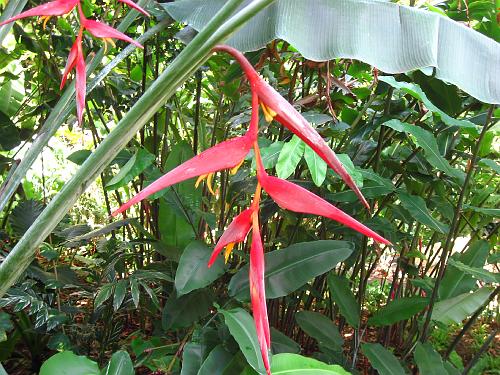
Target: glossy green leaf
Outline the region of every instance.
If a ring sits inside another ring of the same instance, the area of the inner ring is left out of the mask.
[[[409,319],[424,309],[428,305],[429,301],[427,298],[415,296],[409,297],[399,298],[390,302],[385,306],[379,309],[368,321],[369,325],[379,326],[390,325],[399,321]]]
[[[467,211],[473,211],[482,214],[494,217],[500,217],[500,209],[496,208],[492,208],[476,207],[468,205],[464,205],[463,208]]]
[[[54,355],[45,361],[40,369],[39,375],[52,375],[56,374],[61,375],[100,375],[100,371],[97,363],[84,356],[79,356],[70,351],[64,351]]]
[[[432,375],[439,375],[446,374],[446,371],[441,356],[437,353],[429,342],[423,343],[418,342],[416,347],[414,357],[421,374]]]
[[[337,349],[342,346],[344,341],[338,330],[338,329],[334,322],[329,318],[320,313],[309,311],[300,311],[295,314],[296,320],[301,329],[311,337],[318,341],[321,345],[331,349]]]
[[[284,296],[294,291],[315,277],[329,271],[340,262],[348,258],[354,250],[354,246],[351,242],[330,240],[321,240],[318,241],[299,243],[292,245],[287,248],[273,251],[265,254],[265,271],[266,297],[270,299]],[[232,278],[229,284],[229,291],[230,295],[240,300],[249,300],[248,264],[239,270]]]
[[[304,158],[311,174],[312,179],[316,186],[321,186],[326,178],[327,170],[327,165],[325,161],[320,157],[316,153],[312,148],[305,144]]]
[[[387,73],[398,73],[434,66],[436,77],[456,85],[481,101],[492,103],[500,103],[500,86],[497,78],[498,62],[500,58],[500,48],[495,41],[440,14],[388,2],[349,0],[307,0],[278,0],[231,37],[228,43],[243,51],[257,50],[275,38],[285,39],[307,59],[318,61],[326,61],[341,57],[356,59],[370,64]],[[166,8],[175,20],[185,22],[200,30],[223,4],[224,0],[205,1],[201,0],[185,0],[168,4]],[[481,72],[482,79],[478,80],[473,72]]]
[[[224,263],[222,257],[219,257],[209,269],[207,265],[212,251],[203,243],[198,241],[193,241],[183,250],[176,273],[175,282],[175,286],[179,295],[186,294],[196,289],[202,288],[209,285],[224,273]]]
[[[129,283],[129,281],[125,279],[121,279],[123,280],[120,280],[116,283],[114,291],[113,304],[114,311],[117,311],[122,304],[126,294]]]
[[[181,373],[180,375],[197,375],[203,361],[203,349],[201,344],[197,343],[189,342],[191,343],[186,344],[183,350],[182,362]]]
[[[21,141],[20,137],[19,130],[6,114],[0,111],[0,151],[9,151],[19,145]]]
[[[426,160],[433,166],[439,170],[445,172],[447,175],[455,177],[462,183],[466,175],[461,171],[452,167],[446,159],[440,154],[437,142],[434,135],[428,131],[415,125],[402,122],[398,120],[391,120],[384,123],[383,125],[387,126],[399,132],[404,132],[410,134],[414,137],[416,145],[422,148],[426,157]]]
[[[378,343],[374,344],[370,343],[361,344],[362,350],[365,355],[369,360],[372,367],[376,369],[380,375],[404,375],[406,374],[398,359],[388,350]]]
[[[206,359],[201,366],[197,375],[205,375],[222,374],[224,370],[229,364],[233,357],[233,355],[225,349],[222,345],[218,345],[211,351]]]
[[[500,283],[500,274],[491,272],[483,268],[473,267],[468,266],[461,262],[452,258],[448,259],[448,265],[453,267],[472,276],[476,279],[483,281],[487,283]]]
[[[298,136],[294,135],[291,140],[285,143],[282,148],[280,152],[276,166],[276,170],[278,178],[286,179],[295,172],[297,166],[301,160],[304,153],[305,148],[305,144]]]
[[[298,375],[296,374],[305,375],[348,375],[351,374],[338,365],[329,365],[312,358],[305,357],[297,354],[285,353],[273,355],[271,369],[273,375]]]
[[[114,353],[111,358],[107,366],[103,371],[102,375],[134,375],[135,373],[134,366],[131,359],[129,353],[123,350],[121,350]]]
[[[290,338],[284,334],[273,327],[272,326],[270,330],[271,338],[271,348],[272,352],[276,354],[281,353],[300,353],[300,345]]]
[[[449,226],[441,222],[433,217],[427,207],[424,199],[419,196],[411,195],[403,192],[399,192],[398,195],[399,198],[403,207],[410,212],[411,215],[419,222],[441,233],[447,233],[449,230]]]
[[[0,362],[0,375],[8,375],[4,368],[2,364]]]
[[[140,148],[131,158],[120,170],[106,185],[106,189],[110,190],[114,190],[126,185],[127,183],[131,181],[151,165],[155,158],[155,156],[144,149]]]
[[[478,164],[481,165],[488,167],[497,173],[500,174],[500,164],[493,160],[484,158],[479,160]]]
[[[231,334],[237,342],[249,365],[260,374],[264,374],[266,373],[260,351],[254,320],[247,311],[241,308],[236,308],[229,310],[218,310],[224,316],[226,325],[227,325]]]
[[[349,285],[349,281],[343,276],[340,276],[332,273],[328,275],[327,282],[331,297],[339,308],[341,314],[345,317],[347,322],[352,326],[356,328],[359,326],[360,316],[360,311],[358,303]]]
[[[164,306],[162,318],[162,325],[165,330],[187,327],[200,318],[209,314],[214,299],[214,295],[211,291],[204,289],[198,289],[188,294],[180,296],[172,294]]]
[[[456,323],[460,323],[467,317],[474,313],[478,308],[484,304],[492,291],[487,287],[483,287],[472,293],[465,293],[452,298],[439,301],[435,305],[432,314],[432,319],[447,324]]]
[[[439,288],[439,298],[442,300],[451,298],[472,290],[475,288],[476,282],[470,274],[459,270],[452,265],[449,265],[446,270]],[[461,254],[455,254],[449,259],[455,259],[467,266],[481,268],[484,266],[489,252],[489,245],[487,241],[480,240],[472,242],[468,250]]]

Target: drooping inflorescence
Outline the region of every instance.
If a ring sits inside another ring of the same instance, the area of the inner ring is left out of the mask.
[[[208,264],[209,268],[224,248],[226,261],[235,244],[244,241],[252,229],[252,241],[250,249],[250,261],[249,274],[251,302],[255,325],[263,361],[269,375],[271,373],[269,361],[270,335],[266,303],[264,279],[265,268],[264,253],[259,224],[259,208],[262,189],[281,207],[296,212],[323,216],[343,224],[383,244],[391,244],[387,240],[317,195],[289,181],[268,175],[263,165],[257,140],[259,120],[259,108],[261,107],[268,122],[276,120],[293,132],[312,148],[344,181],[356,193],[363,204],[368,207],[367,202],[335,154],[312,126],[283,98],[268,84],[261,78],[241,52],[229,46],[221,45],[213,50],[230,53],[242,67],[249,82],[252,95],[252,113],[249,127],[245,135],[227,140],[208,149],[178,166],[145,188],[111,214],[115,216],[147,197],[174,184],[199,176],[203,178],[223,169],[235,169],[240,165],[249,151],[253,148],[256,160],[257,187],[251,205],[234,218],[215,246]]]

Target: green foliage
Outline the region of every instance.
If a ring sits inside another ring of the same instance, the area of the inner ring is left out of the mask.
[[[379,246],[335,221],[282,210],[263,193],[260,219],[265,251],[265,284],[271,330],[271,364],[273,374],[357,374],[376,370],[381,374],[401,374],[417,371],[423,374],[460,373],[483,344],[496,324],[496,311],[487,304],[498,284],[499,109],[485,104],[435,77],[446,77],[477,97],[493,97],[498,91],[489,71],[470,64],[487,45],[493,55],[498,48],[472,30],[491,36],[499,35],[494,4],[472,0],[466,8],[458,0],[427,7],[434,15],[393,3],[368,4],[354,0],[303,2],[291,9],[285,0],[258,1],[221,27],[241,1],[231,1],[227,11],[186,48],[175,37],[184,26],[170,20],[165,11],[199,29],[225,1],[186,0],[148,6],[152,18],[125,17],[126,33],[135,38],[147,34],[144,52],[109,48],[102,71],[98,65],[103,55],[88,38],[84,48],[95,55],[88,70],[96,73],[88,88],[87,114],[82,127],[75,126],[71,113],[73,87],[59,95],[60,70],[71,45],[72,16],[49,23],[47,32],[27,20],[17,22],[11,35],[0,29],[0,131],[0,360],[8,373],[16,371],[48,373],[129,374],[160,371],[173,374],[265,374],[249,303],[248,254],[252,237],[236,245],[226,265],[221,255],[210,269],[205,266],[216,243],[235,216],[250,204],[256,185],[253,150],[235,174],[223,170],[213,176],[214,198],[203,182],[197,190],[192,179],[161,191],[129,210],[125,219],[108,221],[109,213],[156,179],[212,145],[243,134],[248,127],[250,95],[240,67],[224,54],[208,56],[210,48],[264,5],[273,3],[229,40],[247,49],[273,39],[277,24],[283,38],[246,55],[261,75],[309,121],[330,145],[371,205],[370,213],[312,149],[275,121],[266,124],[262,115],[258,141],[268,173],[299,183],[390,240],[393,246]],[[470,37],[460,50],[478,55],[457,60],[459,47],[446,45],[445,54],[454,64],[437,64],[426,47],[435,35],[435,23]],[[387,76],[389,66],[413,62],[420,55],[428,66],[439,66],[432,77],[427,70]],[[496,357],[486,351],[469,374],[496,374],[500,365]],[[358,14],[364,9],[378,21],[373,34],[353,16],[345,23],[346,14]],[[84,2],[105,22],[120,18],[123,13],[109,14],[90,2]],[[396,9],[398,31],[388,37],[379,24],[390,25]],[[10,0],[1,17],[24,7],[19,1]],[[455,348],[451,343],[472,316],[474,320]],[[323,25],[344,25],[343,36],[328,37],[332,29]],[[376,76],[370,64],[346,58],[351,55],[383,68]],[[451,19],[471,24],[457,29]],[[485,56],[480,63],[486,67],[492,60]],[[204,9],[193,13],[193,1]],[[432,38],[424,38],[432,23]]]

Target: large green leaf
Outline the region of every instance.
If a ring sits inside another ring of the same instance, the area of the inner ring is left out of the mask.
[[[423,344],[419,342],[416,347],[414,357],[421,374],[430,375],[439,375],[446,374],[447,372],[444,367],[444,365],[441,356],[437,353],[429,342],[423,343]]]
[[[285,143],[282,148],[280,152],[276,166],[276,171],[279,178],[285,179],[292,175],[303,156],[305,148],[305,144],[298,136],[294,135],[291,140]]]
[[[341,57],[357,59],[368,63],[387,73],[399,73],[434,66],[436,77],[456,85],[481,101],[500,104],[500,86],[497,77],[500,54],[499,44],[479,33],[435,12],[428,12],[412,7],[402,6],[391,2],[352,0],[278,0],[232,36],[228,43],[243,51],[257,50],[276,37],[286,40],[306,58],[317,61],[325,61]],[[166,8],[175,20],[186,22],[199,31],[223,4],[225,0],[185,0],[167,4]],[[481,72],[481,79],[477,79],[477,72]]]
[[[233,358],[233,354],[227,351],[222,345],[218,345],[211,351],[206,359],[201,366],[199,370],[197,375],[205,375],[222,374]]]
[[[399,192],[398,195],[399,198],[403,207],[410,212],[411,215],[419,222],[441,233],[447,233],[449,229],[447,225],[434,218],[429,211],[427,207],[424,199],[419,196],[411,195],[403,192]]]
[[[447,268],[439,288],[439,295],[440,299],[448,299],[472,290],[475,286],[476,282],[471,275],[458,269],[450,264]],[[467,251],[461,254],[456,255],[452,255],[452,258],[459,261],[467,266],[474,267],[483,267],[488,256],[489,250],[489,246],[488,241],[480,240],[472,242],[472,243]]]
[[[374,344],[370,343],[363,343],[362,346],[362,350],[363,352],[369,360],[372,366],[377,370],[380,375],[405,375],[405,372],[403,368],[396,357],[388,350],[378,343]]]
[[[360,308],[349,285],[349,281],[344,277],[331,273],[328,277],[327,281],[330,292],[332,298],[339,308],[340,312],[346,319],[350,325],[356,328],[359,326],[360,314]]]
[[[348,258],[354,250],[354,246],[351,242],[330,240],[317,241],[294,244],[287,248],[273,251],[265,254],[265,271],[266,297],[271,299],[284,296],[299,288],[310,280],[317,276],[329,271],[340,262]],[[248,265],[244,266],[234,275],[229,284],[229,294],[240,300],[249,300]]]
[[[460,323],[468,316],[475,312],[478,308],[484,304],[492,291],[487,287],[483,287],[472,293],[465,293],[458,296],[437,302],[434,307],[432,314],[432,319],[447,324],[456,323]]]
[[[203,351],[202,344],[190,342],[190,343],[186,344],[183,350],[182,362],[181,375],[197,375],[203,361]]]
[[[63,351],[65,352],[57,353],[44,362],[40,370],[40,375],[52,375],[56,374],[61,375],[100,375],[100,371],[97,363],[84,356],[78,356],[70,351]]]
[[[437,142],[433,134],[415,125],[402,122],[398,120],[391,120],[384,123],[383,125],[387,126],[399,132],[405,132],[410,134],[415,137],[415,143],[423,149],[427,160],[430,164],[439,170],[444,172],[450,176],[457,177],[459,181],[463,181],[465,174],[461,171],[452,167],[444,157],[440,154]]]
[[[295,318],[300,328],[310,336],[318,341],[318,343],[330,349],[337,349],[341,347],[344,341],[333,321],[320,313],[309,311],[301,311],[296,313]]]
[[[135,373],[134,366],[128,352],[124,351],[125,350],[121,350],[114,353],[111,358],[107,366],[103,371],[102,375],[134,375]]]
[[[202,288],[209,285],[224,273],[224,262],[220,256],[209,269],[207,265],[212,251],[203,243],[198,241],[194,241],[187,246],[182,253],[176,273],[175,280],[175,286],[179,295],[186,294],[196,289]]]
[[[410,297],[400,298],[392,301],[380,309],[368,320],[368,324],[378,326],[390,325],[399,321],[408,319],[424,309],[428,304],[429,300],[423,297],[414,296]]]
[[[236,308],[229,310],[220,310],[218,311],[224,315],[226,325],[227,325],[231,334],[237,342],[249,365],[260,374],[264,374],[266,373],[260,351],[254,320],[247,311],[241,308]]]
[[[351,374],[338,365],[329,365],[312,358],[305,357],[297,354],[285,353],[273,355],[272,360],[271,371],[273,375],[348,375]]]

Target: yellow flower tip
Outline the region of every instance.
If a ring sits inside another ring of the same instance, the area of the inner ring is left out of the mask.
[[[207,186],[210,193],[215,196],[216,194],[213,189],[212,185],[212,181],[213,179],[214,173],[209,173],[207,177]]]
[[[111,38],[103,38],[104,44],[104,51],[105,55],[107,53],[108,43],[113,47],[116,47],[116,45],[113,39]]]
[[[42,26],[45,31],[47,23],[48,22],[51,17],[52,16],[41,16],[40,21],[41,23],[43,20],[43,24]]]
[[[205,174],[204,175],[200,175],[195,183],[195,188],[198,188],[199,184],[209,175]]]
[[[227,245],[224,251],[224,255],[225,263],[227,263],[230,255],[234,247],[235,243],[234,242]]]
[[[242,159],[235,167],[231,168],[230,173],[231,175],[235,175],[243,163],[244,161],[244,159]]]
[[[267,122],[271,122],[277,114],[277,113],[267,106],[262,102],[260,102],[262,109],[264,113],[265,118]]]

